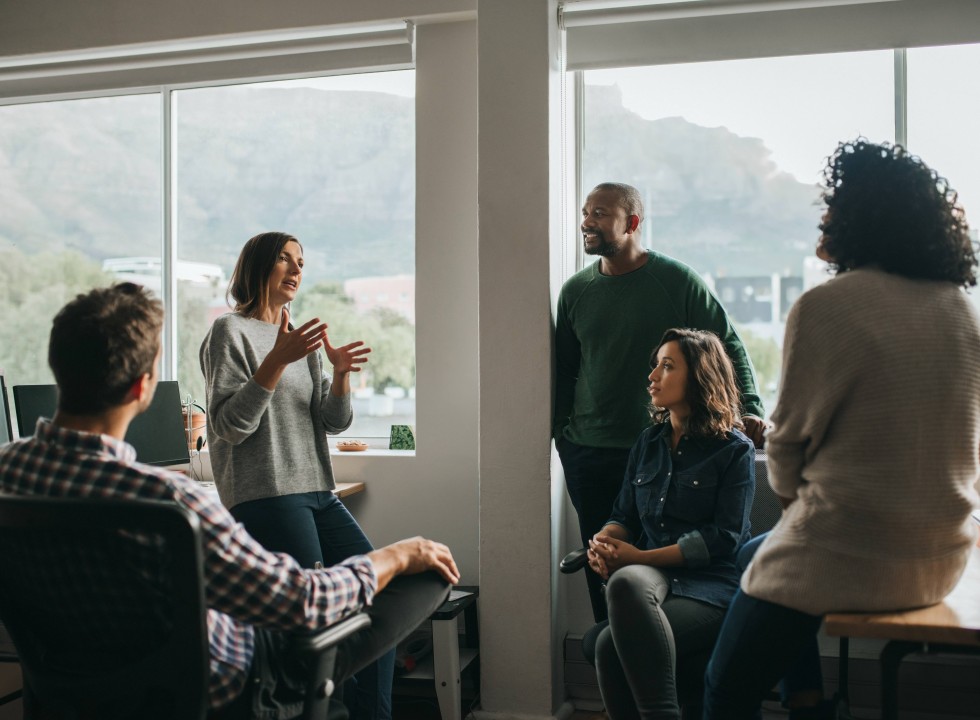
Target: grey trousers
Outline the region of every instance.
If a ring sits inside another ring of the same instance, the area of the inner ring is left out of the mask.
[[[606,600],[609,611],[609,626],[600,632],[596,645],[596,664],[600,689],[610,720],[662,719],[679,720],[681,716],[678,688],[678,666],[689,666],[685,681],[694,688],[688,694],[697,702],[705,664],[719,631],[726,610],[701,601],[670,595],[670,580],[659,569],[642,565],[633,565],[619,569],[611,576],[606,588]]]

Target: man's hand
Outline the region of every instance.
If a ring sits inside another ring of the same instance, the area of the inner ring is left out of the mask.
[[[764,419],[751,415],[743,415],[742,419],[745,429],[745,433],[747,437],[752,440],[757,449],[762,449],[764,446],[765,435],[771,426]]]
[[[459,571],[448,547],[443,544],[419,537],[399,541],[380,549],[370,552],[367,556],[373,563],[378,580],[378,590],[382,589],[395,576],[405,574],[416,574],[428,571],[436,571],[451,584],[459,583]]]

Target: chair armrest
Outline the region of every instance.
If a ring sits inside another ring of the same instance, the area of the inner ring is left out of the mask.
[[[300,652],[318,653],[337,644],[354,633],[371,625],[371,619],[366,613],[360,612],[322,629],[306,632],[299,632],[292,635],[293,646]]]
[[[585,567],[587,563],[587,548],[583,547],[567,554],[561,561],[559,567],[560,571],[565,574],[571,574],[576,572]]]

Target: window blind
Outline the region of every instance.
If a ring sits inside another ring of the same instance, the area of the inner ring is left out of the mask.
[[[566,33],[567,70],[575,70],[870,50],[980,42],[980,3],[975,0],[731,0],[688,0],[681,2],[640,2],[625,0],[567,0],[559,6],[559,20]]]

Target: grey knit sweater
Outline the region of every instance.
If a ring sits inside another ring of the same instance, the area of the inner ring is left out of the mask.
[[[315,352],[287,367],[274,391],[266,390],[252,378],[274,345],[279,326],[233,313],[218,318],[203,341],[200,351],[201,368],[206,381],[208,440],[215,481],[222,503],[228,508],[245,501],[303,492],[331,490],[335,487],[326,436],[346,429],[352,421],[350,396],[336,397],[330,393],[330,378],[324,374],[321,352]]]
[[[767,444],[771,483],[779,495],[795,499],[742,578],[742,588],[748,595],[816,615],[832,611],[887,611],[927,605],[940,601],[958,581],[978,532],[969,512],[977,504],[978,454],[980,450],[980,333],[977,316],[964,293],[951,283],[913,280],[872,269],[850,271],[805,293],[792,308],[787,322],[781,390]]]

